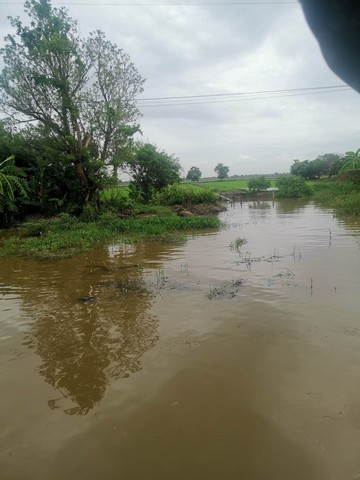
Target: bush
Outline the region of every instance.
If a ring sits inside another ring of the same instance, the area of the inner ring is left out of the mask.
[[[219,196],[208,188],[193,188],[174,184],[168,186],[164,188],[157,194],[156,199],[157,202],[162,205],[184,205],[205,204],[214,203],[219,200]]]
[[[264,176],[261,176],[256,178],[249,180],[248,185],[248,189],[253,192],[257,192],[267,190],[271,185],[270,180],[266,179]]]
[[[275,195],[280,198],[297,198],[310,196],[312,193],[312,189],[307,185],[305,181],[302,177],[294,176],[280,177],[276,183],[278,190]]]
[[[153,145],[149,144],[139,145],[135,155],[128,159],[126,163],[126,171],[131,175],[132,179],[129,187],[130,191],[130,197],[136,201],[148,203],[152,200],[156,193],[168,185],[176,183],[180,180],[179,173],[181,170],[181,166],[178,160],[172,155],[168,155],[165,151],[160,151]]]

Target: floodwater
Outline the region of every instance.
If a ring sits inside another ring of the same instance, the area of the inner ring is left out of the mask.
[[[197,235],[182,243],[142,243],[131,246],[119,243],[60,262],[33,261],[22,259],[0,259],[0,479],[5,480],[154,480],[238,480],[352,480],[360,478],[360,221],[335,218],[332,213],[305,202],[278,201],[235,204],[220,216],[226,225],[221,231]]]

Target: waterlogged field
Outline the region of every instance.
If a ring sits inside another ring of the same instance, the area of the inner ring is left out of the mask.
[[[360,282],[360,220],[334,218],[333,213],[303,201],[237,203],[219,216],[226,225],[221,229],[166,243],[154,240],[128,245],[119,241],[61,261],[38,261],[16,257],[0,258],[0,385],[2,397],[0,444],[1,480],[91,480],[118,478],[136,480],[237,480],[332,480],[360,478],[360,391],[359,376],[360,354],[359,292]]]

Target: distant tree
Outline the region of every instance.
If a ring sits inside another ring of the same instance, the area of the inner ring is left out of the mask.
[[[293,164],[290,169],[290,173],[293,175],[299,176],[305,179],[314,179],[319,178],[323,172],[324,166],[322,161],[318,159],[314,160],[305,160],[303,161],[295,160]]]
[[[147,203],[151,200],[155,193],[159,191],[163,188],[180,180],[179,174],[181,170],[181,166],[178,160],[172,155],[168,155],[166,152],[158,150],[156,146],[148,143],[138,145],[132,157],[127,159],[124,170],[133,178],[130,185],[131,191],[131,196],[136,199]]]
[[[192,166],[194,167],[191,167],[187,174],[187,175],[186,179],[192,181],[198,182],[202,175],[202,173],[198,167]]]
[[[322,167],[321,170],[322,175],[326,175],[330,178],[331,176],[336,175],[338,174],[341,168],[342,163],[340,155],[332,153],[328,153],[318,156],[316,160],[321,162]]]
[[[302,161],[298,160],[294,160],[289,172],[293,175],[300,176],[306,179],[320,179],[324,175],[330,177],[334,175],[338,175],[346,162],[346,157],[341,157],[337,154],[330,153],[318,156],[315,160],[306,160]],[[350,154],[349,159],[349,164],[354,164],[354,154],[356,157],[356,152],[347,152]]]
[[[271,184],[269,180],[263,176],[259,176],[261,177],[254,178],[248,181],[248,189],[253,192],[257,192],[266,190],[266,189],[270,188]]]
[[[221,180],[228,177],[229,167],[225,166],[221,163],[218,163],[214,169],[214,170],[217,174],[217,178]]]

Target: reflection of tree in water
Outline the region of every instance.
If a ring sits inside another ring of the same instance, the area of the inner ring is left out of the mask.
[[[276,201],[276,205],[277,213],[286,215],[291,214],[297,214],[302,213],[305,208],[309,203],[309,199],[307,198],[298,198],[296,199],[277,199]]]
[[[269,200],[265,201],[254,201],[248,202],[249,214],[249,218],[253,221],[255,221],[260,218],[260,219],[264,219],[268,217],[269,215],[269,211],[270,209],[274,210],[274,202],[273,202]]]
[[[143,353],[151,347],[157,339],[156,335],[157,321],[145,311],[150,307],[150,295],[146,290],[130,293],[119,290],[99,287],[97,292],[98,302],[74,305],[67,313],[63,311],[64,306],[49,299],[50,304],[38,312],[37,320],[31,333],[32,343],[43,361],[39,371],[51,385],[57,388],[65,398],[69,398],[76,403],[76,407],[65,410],[68,413],[80,413],[85,414],[102,399],[107,385],[111,380],[127,376],[141,369],[140,359]],[[49,314],[49,308],[55,313]]]
[[[63,408],[67,414],[85,414],[102,400],[107,386],[112,380],[126,377],[141,369],[141,356],[157,342],[157,319],[148,312],[151,305],[152,296],[144,279],[143,270],[137,266],[144,261],[149,262],[154,266],[158,263],[160,254],[151,256],[142,246],[142,250],[131,265],[106,257],[103,251],[96,252],[97,258],[92,257],[91,262],[84,264],[75,259],[53,264],[45,264],[26,278],[26,284],[22,295],[24,308],[31,318],[31,329],[27,336],[26,344],[35,350],[42,360],[39,370],[49,384],[56,388],[70,403],[65,407],[58,403],[58,399],[49,401],[50,408]],[[95,302],[82,303],[77,299],[89,291],[98,298]]]

